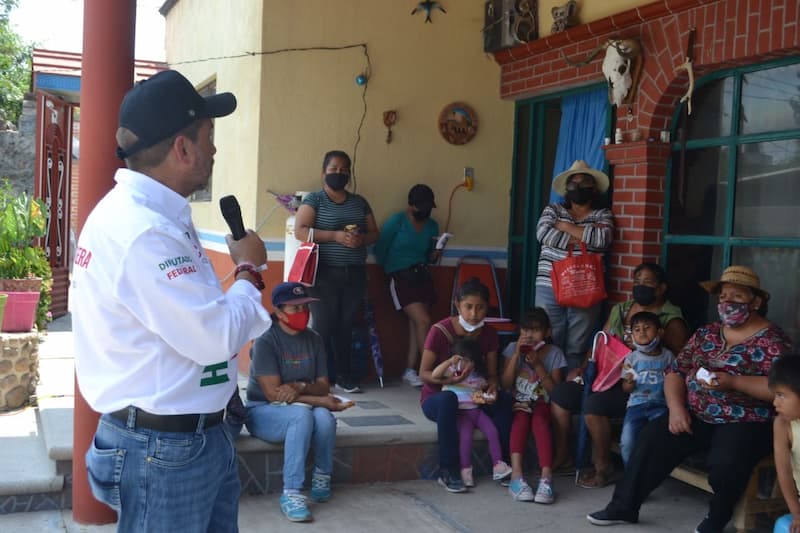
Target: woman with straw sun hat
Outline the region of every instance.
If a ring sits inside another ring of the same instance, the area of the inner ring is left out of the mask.
[[[687,457],[697,452],[708,451],[709,482],[713,490],[708,513],[695,530],[702,533],[723,531],[758,461],[771,452],[772,392],[768,389],[767,376],[774,360],[791,352],[790,340],[780,328],[765,318],[769,293],[761,287],[759,276],[747,266],[729,266],[718,280],[702,282],[701,286],[718,299],[717,309],[719,320],[697,329],[665,375],[664,389],[669,412],[645,426],[634,449],[623,478],[617,485],[611,501],[605,509],[588,515],[588,520],[597,526],[637,522],[640,506],[650,493]]]
[[[602,303],[596,304],[588,308],[562,307],[556,302],[550,276],[554,262],[565,259],[571,249],[580,254],[579,244],[585,244],[589,252],[603,254],[609,249],[613,238],[614,224],[613,216],[610,210],[600,206],[600,200],[609,187],[609,178],[604,172],[591,168],[584,160],[576,160],[568,170],[555,177],[552,188],[566,199],[562,204],[549,204],[543,211],[538,222],[536,233],[541,246],[536,281],[536,305],[545,308],[551,321],[553,342],[565,353],[570,371],[579,367],[583,361],[591,336],[597,325]]]

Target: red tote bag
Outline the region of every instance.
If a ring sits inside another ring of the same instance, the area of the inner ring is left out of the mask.
[[[298,282],[307,287],[314,286],[316,278],[318,263],[318,245],[313,242],[313,227],[309,232],[308,236],[309,240],[300,244],[298,248],[286,281],[294,282]]]
[[[571,248],[568,252],[568,257],[560,261],[554,262],[551,277],[555,299],[560,306],[567,307],[588,308],[602,301],[606,298],[602,260],[601,255],[588,253],[585,243],[581,242],[580,246],[582,255],[574,256]]]

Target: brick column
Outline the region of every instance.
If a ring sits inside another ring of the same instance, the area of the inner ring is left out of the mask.
[[[670,154],[670,144],[658,142],[639,141],[608,145],[604,148],[606,157],[613,169],[613,186],[612,206],[617,228],[610,256],[610,278],[608,290],[611,301],[626,300],[632,288],[633,269],[642,262],[656,262],[661,254],[661,245],[664,216],[666,164]]]

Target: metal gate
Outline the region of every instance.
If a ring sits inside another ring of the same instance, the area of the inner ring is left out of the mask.
[[[51,312],[54,317],[63,316],[67,311],[67,299],[69,284],[70,232],[70,192],[71,186],[73,109],[71,104],[58,97],[42,91],[36,91],[36,160],[34,186],[34,194],[46,202],[48,219],[46,233],[41,242],[52,268],[53,279]]]

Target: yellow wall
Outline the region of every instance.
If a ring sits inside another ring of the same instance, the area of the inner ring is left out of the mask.
[[[367,108],[355,165],[359,192],[370,202],[380,225],[389,214],[405,207],[408,187],[422,180],[434,188],[440,208],[433,213],[443,226],[450,190],[461,181],[463,166],[475,167],[476,185],[473,192],[457,191],[450,230],[457,235],[453,246],[506,246],[513,133],[513,104],[499,99],[499,67],[482,50],[483,0],[462,0],[446,3],[447,14],[433,12],[433,23],[424,24],[424,14],[409,15],[415,3],[392,0],[306,0],[299,2],[272,0],[244,0],[230,3],[181,0],[167,16],[167,57],[170,64],[184,59],[232,54],[248,50],[270,51],[288,48],[333,47],[367,42],[372,70],[366,93]],[[240,102],[234,119],[220,119],[217,124],[217,158],[212,206],[197,204],[193,207],[198,227],[224,232],[225,227],[216,212],[216,199],[227,193],[238,194],[247,226],[254,226],[276,205],[266,189],[282,193],[319,189],[322,157],[327,150],[343,149],[352,155],[363,110],[362,89],[353,80],[366,69],[366,59],[360,47],[346,50],[287,52],[192,65],[176,65],[197,84],[216,70],[219,91],[233,90]],[[475,109],[481,123],[476,138],[468,145],[452,146],[440,138],[436,121],[442,107],[453,101],[464,101]],[[283,240],[285,213],[278,210],[259,233],[269,240]],[[386,144],[382,113],[391,108],[399,113],[392,144]],[[261,33],[259,45],[252,43]]]
[[[578,0],[578,6],[575,19],[578,24],[585,24],[618,13],[647,4],[654,3],[652,0]],[[552,12],[552,7],[565,5],[568,0],[539,0],[538,8],[539,32],[539,36],[543,37],[551,34],[551,29],[553,21]]]
[[[233,91],[237,99],[237,110],[231,115],[215,121],[215,143],[217,148],[212,185],[213,198],[211,202],[194,202],[192,206],[194,221],[199,228],[227,231],[219,210],[218,198],[227,194],[236,194],[240,201],[244,219],[248,226],[253,226],[255,203],[251,199],[256,197],[256,185],[259,120],[261,102],[259,85],[260,75],[260,62],[251,57],[193,62],[197,60],[233,55],[260,49],[262,8],[261,2],[253,0],[230,2],[220,2],[216,0],[184,0],[176,3],[166,18],[166,40],[167,60],[171,67],[181,72],[198,87],[216,77],[217,92]]]

